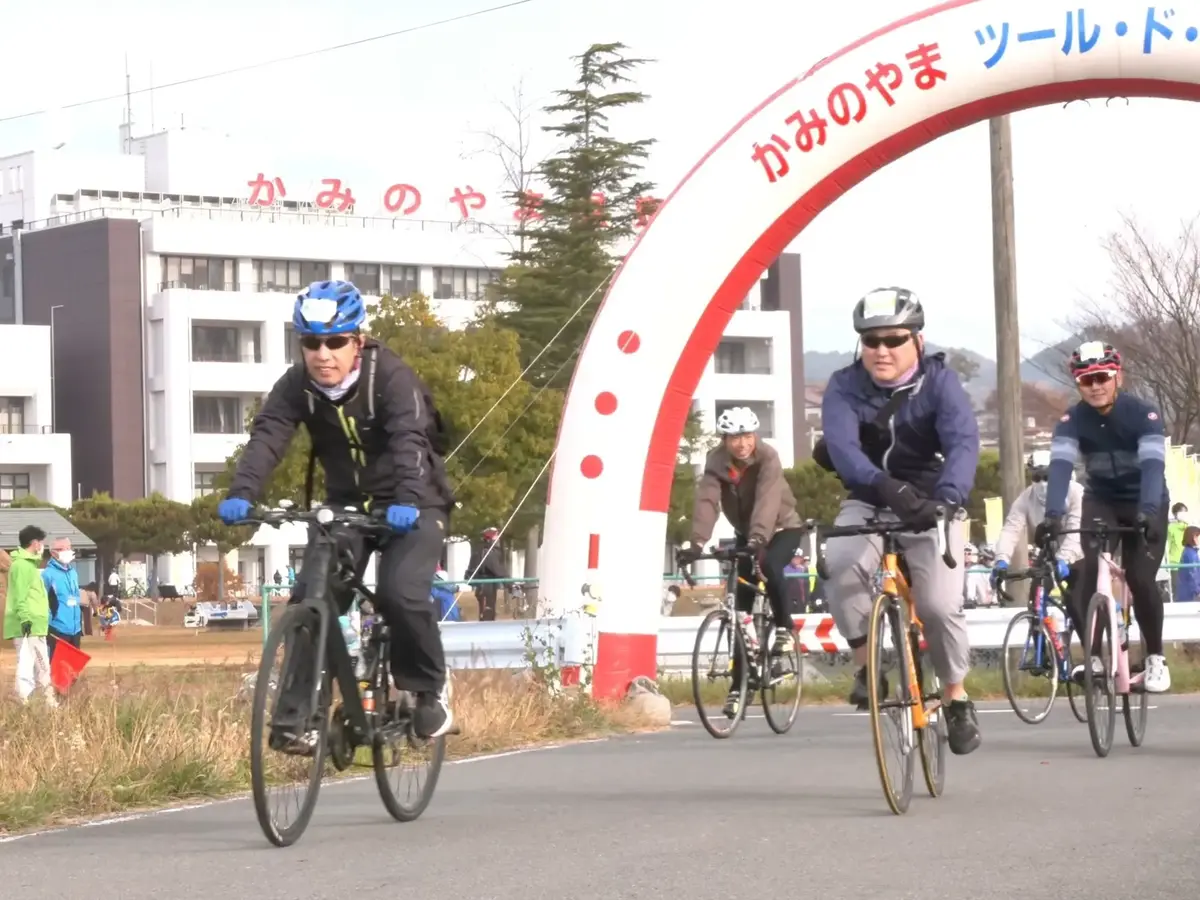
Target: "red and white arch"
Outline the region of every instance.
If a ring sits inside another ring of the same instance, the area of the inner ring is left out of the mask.
[[[576,368],[560,429],[545,528],[542,595],[550,611],[577,610],[585,582],[603,585],[593,689],[597,696],[618,696],[637,675],[655,675],[667,508],[678,443],[695,388],[732,314],[776,256],[826,207],[877,169],[947,133],[998,115],[1075,99],[1118,96],[1200,99],[1200,3],[1153,9],[1142,3],[1093,0],[1080,11],[1033,0],[952,0],[884,27],[825,59],[763,101],[708,152],[666,200],[625,261],[600,308]],[[717,219],[710,215],[714,198],[737,197],[740,205]],[[824,132],[800,127],[817,115],[825,124]],[[848,285],[850,295],[871,285]]]

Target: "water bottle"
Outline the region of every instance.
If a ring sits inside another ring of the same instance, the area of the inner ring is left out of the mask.
[[[1125,621],[1122,607],[1117,605],[1117,627],[1118,645],[1122,651],[1127,650],[1128,646],[1128,642],[1127,627]]]
[[[743,632],[745,636],[747,647],[753,650],[757,645],[757,635],[752,614],[743,614],[741,621]]]

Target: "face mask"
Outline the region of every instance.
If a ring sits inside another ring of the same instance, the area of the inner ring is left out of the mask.
[[[1033,484],[1033,498],[1037,504],[1044,507],[1046,500],[1047,484],[1044,480]]]
[[[64,565],[70,565],[76,556],[72,550],[66,550],[58,553],[57,558],[60,563]]]

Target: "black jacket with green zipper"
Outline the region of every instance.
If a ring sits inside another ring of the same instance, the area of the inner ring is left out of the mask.
[[[257,500],[287,448],[299,424],[303,423],[311,436],[314,454],[324,469],[327,503],[375,508],[396,504],[450,511],[455,501],[445,471],[446,431],[428,388],[400,357],[371,338],[364,344],[358,381],[345,397],[333,402],[314,386],[302,361],[291,367],[274,385],[254,421],[229,490],[229,496]]]

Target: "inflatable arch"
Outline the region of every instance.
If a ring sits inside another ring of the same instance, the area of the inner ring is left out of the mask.
[[[707,153],[667,198],[620,268],[592,325],[573,377],[562,420],[548,496],[541,593],[551,614],[579,608],[584,583],[601,585],[592,691],[597,696],[619,696],[638,675],[655,676],[667,506],[680,436],[695,388],[732,315],[771,262],[823,209],[878,169],[943,135],[989,118],[1047,104],[1114,96],[1200,100],[1200,2],[1176,2],[1172,8],[1109,0],[1056,5],[1039,0],[952,0],[883,27],[824,60],[762,101]],[[717,219],[709,216],[715,197],[740,197],[740,207]],[[846,285],[850,296],[875,285]]]

